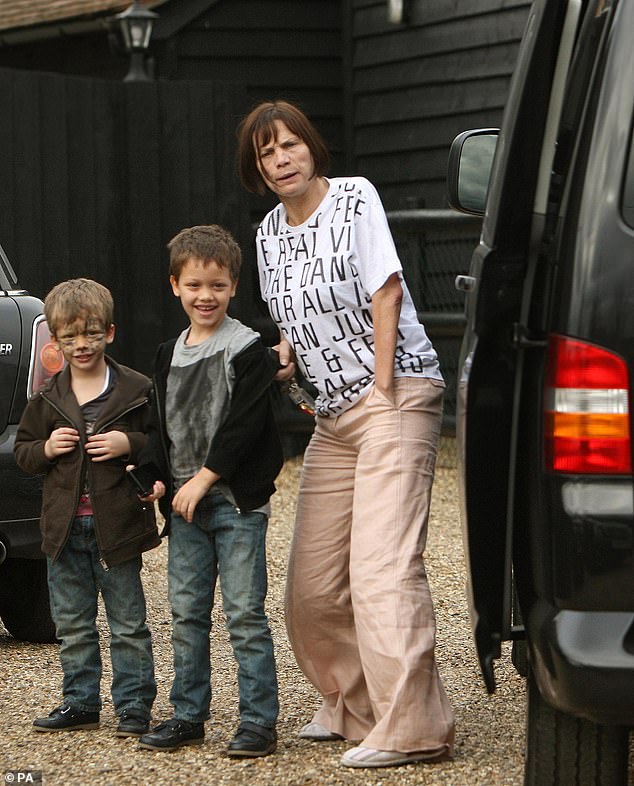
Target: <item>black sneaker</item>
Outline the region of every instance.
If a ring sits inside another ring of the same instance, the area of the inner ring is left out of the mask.
[[[43,732],[66,731],[88,729],[95,729],[99,727],[99,712],[87,712],[74,707],[68,704],[64,704],[52,711],[47,717],[37,718],[33,723],[34,730]]]
[[[266,756],[273,753],[276,749],[277,737],[275,729],[267,728],[251,722],[242,722],[239,727],[234,737],[228,746],[227,753],[229,757],[241,758]]]
[[[139,747],[161,751],[171,751],[185,745],[201,745],[204,740],[204,722],[190,722],[183,720],[171,719],[157,725],[151,732],[140,737],[139,742]]]
[[[133,736],[138,737],[145,734],[149,731],[149,720],[133,710],[124,710],[121,715],[119,724],[115,733],[116,737],[129,737]]]

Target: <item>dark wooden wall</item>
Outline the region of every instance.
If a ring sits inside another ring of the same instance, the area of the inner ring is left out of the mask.
[[[343,170],[345,135],[344,127],[342,60],[345,46],[341,31],[343,7],[342,0],[172,0],[156,8],[158,14],[150,49],[150,67],[157,80],[235,82],[245,86],[244,102],[233,114],[234,125],[256,101],[281,97],[300,103],[324,134],[333,155],[333,174],[341,174]],[[0,67],[34,70],[121,80],[127,72],[128,59],[117,40],[114,27],[105,18],[91,29],[67,27],[69,33],[62,37],[47,38],[47,29],[35,30],[32,39],[0,47]],[[251,199],[253,218],[261,216],[274,203],[272,199]]]
[[[345,137],[344,130],[342,55],[344,44],[341,33],[343,5],[340,0],[219,0],[215,3],[197,3],[208,8],[194,15],[195,1],[180,0],[161,7],[153,45],[157,74],[160,79],[183,80],[209,79],[240,82],[246,86],[245,112],[258,101],[283,98],[299,103],[316,124],[326,139],[333,157],[332,173],[341,174],[343,170]],[[254,222],[276,203],[272,196],[267,198],[250,197],[251,212]]]
[[[388,211],[419,207],[444,208],[447,155],[452,138],[463,129],[499,124],[530,2],[521,0],[408,0],[409,20],[398,26],[387,22],[387,0],[171,0],[161,6],[150,51],[156,82],[149,85],[122,85],[129,61],[105,28],[48,40],[37,35],[19,45],[0,47],[0,66],[29,70],[0,71],[0,236],[23,285],[41,297],[58,279],[89,274],[111,287],[115,295],[119,330],[113,354],[148,371],[155,344],[181,327],[184,320],[167,284],[165,243],[182,226],[219,221],[235,232],[244,250],[245,264],[233,312],[273,343],[276,333],[259,297],[251,226],[276,200],[245,195],[235,172],[235,131],[238,121],[257,100],[281,97],[299,102],[322,131],[334,156],[331,174],[361,174],[374,181]],[[441,301],[452,313],[459,309],[451,282],[455,272],[468,270],[469,244],[449,248],[440,265],[446,293],[437,292],[426,272],[434,267],[425,237],[398,241],[405,269],[415,276],[425,267],[420,309],[433,311]],[[434,335],[450,383],[455,371],[457,338]],[[92,77],[83,79],[40,74],[33,71]],[[433,289],[434,309],[425,301]]]
[[[222,0],[209,4],[204,12],[188,20],[184,27],[178,28],[178,3],[168,5],[162,13],[154,38],[157,62],[157,73],[160,78],[189,80],[204,79],[241,82],[246,85],[249,102],[281,96],[300,101],[310,115],[317,119],[336,152],[341,152],[342,80],[342,46],[341,29],[342,7],[340,0]]]
[[[28,70],[35,70],[81,76],[95,76],[119,80],[123,79],[128,69],[128,59],[123,53],[112,50],[106,26],[93,31],[85,32],[81,35],[70,35],[64,38],[35,35],[33,40],[27,38],[24,42],[0,46],[0,67]]]
[[[410,16],[401,26],[387,21],[387,0],[171,0],[160,6],[151,46],[154,72],[158,80],[181,81],[210,80],[245,84],[244,104],[235,112],[235,123],[255,101],[282,96],[300,103],[322,131],[333,153],[332,175],[357,172],[374,180],[388,209],[445,208],[445,174],[448,146],[455,135],[466,128],[499,124],[530,2],[524,0],[404,0]],[[40,34],[19,45],[0,47],[0,66],[121,79],[127,70],[127,58],[104,28],[48,40]],[[251,198],[251,217],[256,221],[274,201]]]
[[[350,31],[349,134],[354,171],[373,179],[389,209],[414,207],[446,208],[445,183],[448,148],[453,138],[464,129],[499,125],[530,3],[520,0],[409,0],[409,18],[405,24],[394,25],[387,22],[386,0],[347,0],[347,27]]]
[[[112,355],[148,372],[157,343],[185,327],[185,317],[169,286],[166,243],[180,228],[198,223],[221,223],[231,230],[244,248],[252,242],[246,199],[234,173],[233,117],[245,101],[241,86],[207,82],[134,84],[0,69],[0,235],[1,241],[23,287],[42,299],[54,284],[66,278],[83,276],[97,279],[111,289],[115,300],[117,331]],[[245,286],[240,288],[233,309],[238,316],[251,311],[252,293],[245,275]]]

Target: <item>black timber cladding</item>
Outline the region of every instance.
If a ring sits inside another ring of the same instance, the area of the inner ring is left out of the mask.
[[[210,80],[244,85],[246,98],[244,113],[259,101],[281,98],[298,103],[313,120],[327,141],[333,158],[332,174],[343,173],[344,146],[342,52],[342,0],[219,0],[215,2],[200,0],[180,0],[162,8],[153,43],[158,78],[173,80]],[[270,197],[250,197],[251,215],[255,222],[277,201]]]
[[[161,78],[184,80],[209,79],[216,81],[239,82],[246,85],[250,105],[260,100],[280,97],[297,101],[317,123],[337,154],[342,148],[341,118],[342,114],[341,2],[337,0],[224,0],[216,3],[207,3],[208,8],[177,31],[173,25],[164,29],[171,34],[158,51],[157,69]],[[156,42],[160,45],[163,34],[160,22],[157,27]]]
[[[113,288],[120,308],[116,349],[130,354],[124,359],[147,369],[154,343],[181,318],[164,276],[167,239],[183,225],[213,221],[225,222],[239,237],[245,257],[235,314],[275,338],[258,291],[251,226],[276,200],[247,196],[238,184],[234,165],[235,127],[240,117],[257,100],[281,97],[299,102],[322,131],[334,155],[331,174],[362,174],[374,181],[387,209],[445,208],[445,170],[452,137],[466,128],[499,124],[530,3],[517,0],[409,0],[409,19],[399,26],[387,22],[387,0],[169,0],[160,7],[149,58],[157,83],[124,88],[120,83],[129,61],[103,28],[41,40],[37,35],[19,45],[0,46],[0,67],[79,74],[94,81],[69,78],[68,84],[40,73],[32,84],[20,70],[0,78],[6,112],[0,130],[5,156],[1,166],[4,184],[1,236],[26,286],[41,296],[58,278],[90,272]],[[455,239],[449,226],[447,238],[425,228],[404,232],[393,226],[409,284],[437,348],[450,388],[455,371],[457,337],[436,334],[433,311],[446,310],[452,318],[463,311],[452,284],[456,272],[465,272],[478,237]]]
[[[235,146],[233,128],[223,121],[236,115],[244,101],[242,87],[205,81],[189,82],[128,83],[0,69],[0,150],[0,238],[24,288],[42,298],[55,283],[68,277],[84,276],[97,279],[110,288],[114,296],[117,333],[112,355],[148,373],[157,343],[184,328],[185,318],[169,287],[167,241],[185,225],[216,222],[230,228],[244,249],[252,242],[243,191],[234,173]],[[247,321],[252,309],[253,292],[242,286],[233,302],[234,313]]]
[[[322,131],[333,153],[332,174],[361,173],[375,182],[388,209],[446,207],[444,177],[448,147],[452,138],[464,128],[499,124],[518,47],[530,4],[524,0],[405,0],[409,19],[397,26],[387,21],[387,0],[169,0],[156,9],[159,14],[151,46],[151,58],[157,79],[228,81],[246,86],[244,110],[260,99],[283,97],[299,102]],[[50,41],[41,37],[45,30],[34,30],[32,41],[0,48],[0,65],[121,79],[127,67],[127,56],[113,44],[104,25],[100,31],[74,31]],[[273,200],[252,200],[254,217]]]
[[[462,130],[500,124],[509,83],[531,3],[512,0],[410,0],[408,17],[402,25],[388,23],[386,0],[349,0],[349,28],[351,32],[349,133],[354,171],[370,178],[378,188],[387,207],[391,209],[414,207],[446,208],[445,183],[448,149],[453,138]]]

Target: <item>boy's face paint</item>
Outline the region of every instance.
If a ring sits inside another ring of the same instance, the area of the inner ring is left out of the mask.
[[[78,318],[74,322],[62,325],[51,339],[52,343],[61,351],[66,361],[73,369],[83,372],[91,371],[101,364],[106,348],[114,339],[115,328],[113,324],[106,328],[100,321],[89,318]]]

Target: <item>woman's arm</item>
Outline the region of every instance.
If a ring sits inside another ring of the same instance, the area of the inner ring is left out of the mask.
[[[279,344],[273,347],[279,354],[279,360],[281,367],[277,372],[274,379],[281,382],[286,381],[292,378],[296,371],[295,354],[289,342],[281,335]]]
[[[393,272],[388,278],[381,288],[376,291],[372,297],[372,309],[375,349],[375,385],[378,390],[391,401],[393,393],[394,361],[403,291],[398,274]]]

